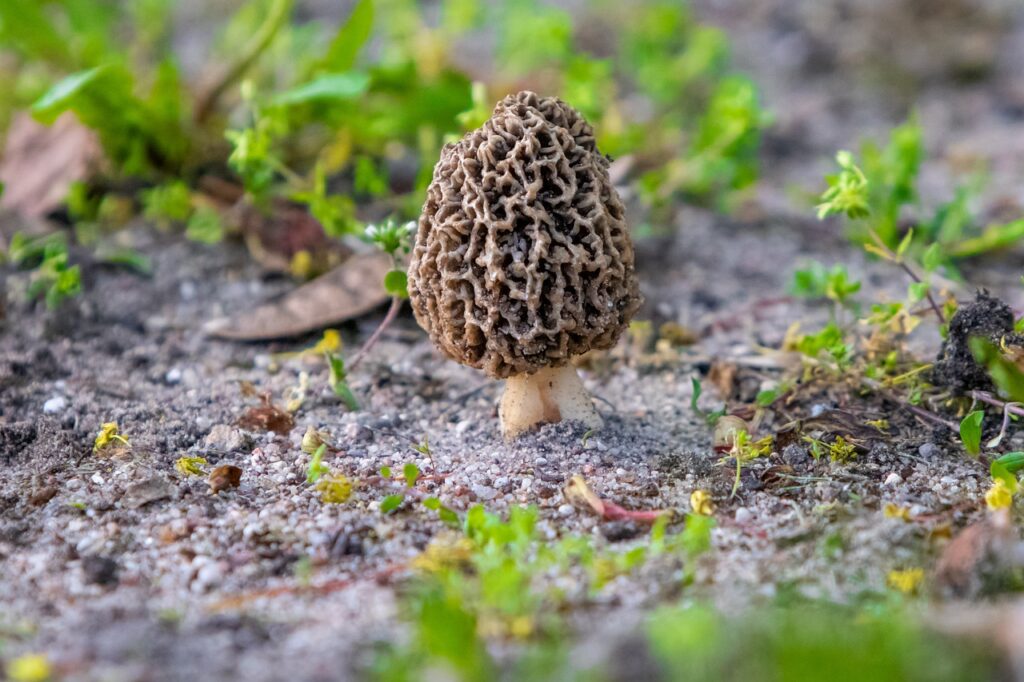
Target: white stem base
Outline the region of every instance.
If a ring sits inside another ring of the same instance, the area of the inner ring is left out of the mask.
[[[591,429],[601,428],[603,422],[572,364],[561,367],[543,369],[531,375],[520,375],[507,378],[499,409],[502,432],[506,440],[510,440],[540,424],[569,420],[581,422]]]

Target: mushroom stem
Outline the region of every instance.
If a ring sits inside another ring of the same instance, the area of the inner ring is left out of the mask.
[[[507,441],[540,424],[567,420],[578,421],[592,429],[600,428],[603,423],[575,368],[571,364],[560,367],[544,368],[532,374],[515,375],[507,379],[499,410],[502,432]]]

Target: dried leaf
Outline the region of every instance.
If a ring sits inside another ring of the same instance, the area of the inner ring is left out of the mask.
[[[940,592],[950,596],[969,597],[978,595],[991,580],[998,577],[1006,569],[1015,548],[1015,534],[1007,508],[990,513],[984,520],[967,527],[950,541],[937,562],[935,572],[935,586]]]
[[[64,203],[72,183],[88,179],[98,171],[103,155],[95,134],[87,128],[71,113],[62,114],[50,127],[40,124],[27,113],[20,113],[15,116],[10,125],[3,153],[0,157],[0,182],[6,187],[0,200],[0,206],[30,217],[46,216]]]
[[[708,379],[716,388],[720,396],[724,399],[730,398],[734,390],[738,368],[736,364],[726,362],[716,361],[711,366],[708,373]]]
[[[671,510],[655,510],[633,511],[627,510],[616,504],[602,499],[594,492],[580,475],[574,475],[563,489],[563,494],[567,501],[580,509],[592,511],[605,520],[632,520],[647,523],[652,523],[666,514],[671,515]]]
[[[242,473],[242,469],[233,465],[222,465],[213,469],[210,474],[208,480],[211,494],[218,494],[223,490],[233,487],[239,487]]]
[[[233,318],[210,321],[204,330],[208,333],[221,338],[246,341],[263,340],[297,336],[363,315],[387,301],[388,296],[380,284],[392,264],[389,257],[381,253],[354,255],[328,273],[290,292],[278,300],[244,312]]]
[[[261,396],[262,404],[248,409],[237,422],[241,428],[251,431],[270,431],[282,435],[287,435],[294,427],[294,418],[290,413],[271,403],[268,396]]]

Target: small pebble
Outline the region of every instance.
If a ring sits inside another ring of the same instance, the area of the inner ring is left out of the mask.
[[[494,499],[498,494],[497,490],[491,487],[482,485],[474,485],[470,488],[479,499],[486,501]]]
[[[919,454],[923,457],[928,458],[933,458],[939,456],[939,448],[934,444],[929,442],[921,445],[918,450]]]
[[[886,478],[882,485],[889,487],[893,487],[901,483],[902,479],[900,475],[895,472],[891,472]]]
[[[43,412],[46,414],[56,414],[64,411],[67,406],[67,399],[62,396],[55,396],[46,401],[43,406]]]
[[[557,512],[559,516],[568,517],[574,513],[574,507],[570,504],[563,504],[558,507]]]
[[[740,524],[747,524],[753,520],[753,516],[752,512],[748,509],[744,507],[741,507],[735,510],[735,521]]]
[[[178,368],[173,368],[167,372],[165,376],[165,382],[169,385],[175,385],[181,382],[182,374],[181,370]]]

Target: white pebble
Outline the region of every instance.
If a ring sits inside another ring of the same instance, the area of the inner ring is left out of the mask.
[[[735,521],[740,524],[744,524],[748,523],[753,520],[753,515],[751,511],[744,507],[739,507],[735,512]]]
[[[67,406],[67,399],[62,396],[56,396],[49,399],[43,404],[43,412],[46,414],[56,414],[65,410]]]
[[[901,483],[902,479],[900,475],[895,472],[891,472],[887,477],[883,483],[883,485],[889,487],[893,487]]]

